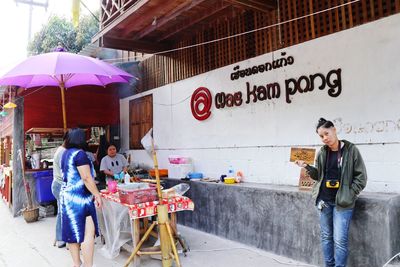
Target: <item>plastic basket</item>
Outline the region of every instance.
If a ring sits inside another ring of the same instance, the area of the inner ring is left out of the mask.
[[[39,209],[38,207],[34,207],[36,208],[28,209],[27,208],[23,210],[23,216],[26,222],[28,223],[38,221],[39,213]]]
[[[150,188],[142,189],[126,189],[118,187],[118,192],[121,203],[128,204],[130,205],[135,204],[153,201],[157,200],[157,193],[156,186],[154,185],[150,185]]]

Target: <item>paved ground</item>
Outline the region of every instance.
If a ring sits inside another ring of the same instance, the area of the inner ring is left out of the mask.
[[[0,267],[21,267],[25,266],[36,267],[71,267],[72,263],[69,253],[65,248],[61,249],[52,246],[54,235],[55,221],[55,217],[50,217],[44,218],[35,223],[27,224],[22,217],[13,218],[2,200],[0,200]],[[182,266],[187,267],[272,267],[295,266],[312,266],[304,264],[276,255],[247,246],[198,231],[187,227],[179,226],[179,230],[189,244],[191,250],[186,257],[181,255]],[[117,258],[111,260],[103,257],[100,252],[101,244],[97,241],[95,256],[95,262],[97,267],[104,267],[123,266],[129,254],[123,251]],[[140,266],[147,267],[156,267],[161,266],[161,262],[157,260],[144,256],[141,262]]]

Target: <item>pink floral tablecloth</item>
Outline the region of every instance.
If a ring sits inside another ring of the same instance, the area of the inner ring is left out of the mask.
[[[124,206],[128,207],[129,211],[129,215],[131,219],[135,219],[153,216],[157,214],[157,206],[160,201],[154,201],[135,204],[131,205],[123,203],[121,203],[119,198],[118,193],[110,194],[112,193],[106,193],[100,192],[101,196],[105,199],[115,202],[119,203]],[[194,204],[192,200],[187,197],[183,196],[176,196],[168,199],[163,199],[163,204],[167,205],[169,213],[187,210],[194,211]]]

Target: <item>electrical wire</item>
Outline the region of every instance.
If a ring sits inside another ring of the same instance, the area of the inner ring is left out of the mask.
[[[308,14],[291,19],[266,26],[255,29],[232,35],[216,39],[195,44],[173,49],[166,50],[154,53],[152,54],[155,55],[165,54],[168,53],[183,50],[200,46],[225,40],[238,37],[244,35],[271,28],[299,20],[313,16],[329,11],[353,4],[360,1],[361,0],[354,0],[349,2],[338,5],[325,9]],[[125,60],[130,59],[135,57],[120,57],[122,58],[103,59],[104,61],[121,60]]]
[[[89,9],[83,1],[83,0],[80,1],[80,2],[88,11],[97,21],[98,22],[100,22],[99,18]]]
[[[287,145],[248,145],[236,146],[238,145],[230,146],[225,146],[203,147],[173,147],[175,148],[167,147],[160,147],[160,146],[156,149],[161,150],[168,150],[166,151],[175,150],[183,150],[187,151],[192,150],[214,150],[219,149],[217,150],[228,149],[230,150],[235,149],[258,149],[279,148],[291,148],[294,146],[291,144]],[[400,145],[400,142],[372,142],[368,143],[356,143],[357,146],[384,145]],[[315,147],[317,148],[321,146],[320,144],[297,144],[296,147]]]
[[[398,253],[391,258],[390,260],[385,263],[382,267],[386,267],[391,261],[400,255],[400,252]]]
[[[34,90],[31,90],[33,92],[30,92],[22,96],[17,97],[17,95],[14,100],[18,100],[25,97],[37,92],[46,87],[49,87],[47,86],[42,86]],[[29,90],[30,89],[23,89],[25,90]]]
[[[223,251],[240,250],[244,250],[249,251],[255,253],[260,256],[263,257],[269,258],[280,264],[288,265],[293,266],[301,266],[316,267],[313,265],[301,263],[285,262],[284,262],[277,259],[273,257],[266,255],[264,255],[256,251],[248,248],[242,247],[235,247],[231,248],[223,248],[219,249],[201,250],[190,250],[190,253],[195,252],[214,252]]]
[[[182,103],[189,99],[191,96],[190,94],[188,97],[184,98],[184,99],[172,104],[167,104],[157,103],[153,102],[153,104],[163,106],[174,106]]]

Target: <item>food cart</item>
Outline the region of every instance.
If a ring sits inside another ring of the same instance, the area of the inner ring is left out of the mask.
[[[9,178],[3,179],[5,185],[6,181],[9,188],[0,190],[2,198],[7,198],[7,202],[13,215],[18,216],[26,203],[26,196],[22,180],[21,166],[19,160],[12,160],[14,155],[20,150],[24,153],[26,176],[32,190],[33,201],[37,203],[35,174],[45,171],[50,176],[52,164],[52,156],[56,148],[62,143],[63,129],[62,113],[60,109],[61,102],[58,90],[52,87],[43,87],[36,91],[18,89],[15,101],[17,107],[10,112],[8,117],[4,118],[0,128],[2,135],[2,164],[6,171],[0,172],[10,174]],[[80,86],[70,89],[65,92],[68,121],[68,128],[78,127],[87,129],[90,150],[94,152],[97,146],[94,136],[98,136],[99,129],[103,130],[109,141],[119,144],[119,102],[118,91],[110,85],[102,88],[94,86]],[[3,123],[7,120],[7,124]]]

